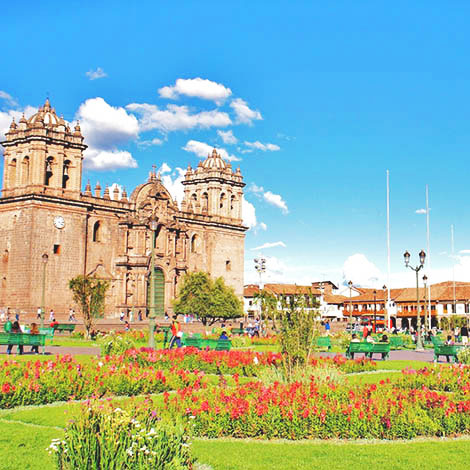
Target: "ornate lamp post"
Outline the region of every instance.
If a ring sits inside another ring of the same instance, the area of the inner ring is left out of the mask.
[[[352,288],[353,284],[351,280],[348,282],[350,297],[350,306],[349,304],[350,309],[349,314],[349,318],[350,332],[352,335]]]
[[[149,348],[155,349],[155,341],[154,337],[156,312],[155,311],[155,252],[156,236],[156,232],[158,225],[155,219],[151,219],[149,225],[152,232],[152,240],[151,261],[150,284],[150,291],[149,314]]]
[[[42,328],[44,327],[45,305],[45,296],[46,274],[46,268],[48,261],[48,256],[45,252],[42,256],[43,267],[42,284],[42,297],[41,308],[40,327]]]
[[[428,279],[426,275],[423,275],[423,280],[425,292],[425,333],[427,333],[430,328],[431,318],[431,313],[428,308],[427,287],[427,281]]]
[[[262,256],[258,257],[260,258],[254,258],[255,268],[259,275],[259,286],[260,292],[263,288],[262,279],[262,275],[265,273],[266,269],[266,259]]]
[[[386,294],[386,290],[387,288],[385,284],[382,288],[384,292],[384,319],[386,323],[385,328],[388,331],[390,327],[390,323],[388,315],[388,308]]]
[[[419,255],[420,264],[415,267],[409,266],[410,258],[410,254],[407,250],[404,254],[404,258],[405,266],[415,271],[416,275],[416,284],[417,306],[417,334],[416,351],[422,351],[424,350],[422,342],[421,333],[420,303],[419,300],[419,279],[418,272],[423,268],[425,261],[426,254],[422,249]]]
[[[377,311],[376,306],[377,306],[376,302],[377,292],[376,290],[373,291],[374,299],[374,333],[377,333],[376,324],[376,315]]]

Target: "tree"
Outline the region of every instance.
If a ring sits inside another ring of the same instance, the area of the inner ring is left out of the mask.
[[[78,306],[82,315],[86,332],[86,337],[89,339],[94,319],[99,317],[103,313],[105,304],[106,292],[109,287],[109,281],[101,280],[95,277],[79,275],[69,281],[69,287],[72,291],[73,295],[73,299]]]
[[[238,318],[243,315],[243,311],[241,302],[235,294],[233,289],[225,284],[224,280],[221,276],[214,281],[212,281],[207,273],[203,272],[196,272],[192,273],[187,273],[183,279],[183,283],[177,298],[173,302],[175,313],[186,315],[195,315],[202,321],[205,326],[209,320],[211,325],[218,320]]]
[[[288,381],[295,375],[296,369],[303,367],[308,364],[313,348],[315,338],[317,334],[316,320],[319,304],[313,295],[297,295],[281,296],[280,301],[281,306],[280,317],[280,329],[279,338],[281,349],[281,362],[284,375]]]
[[[264,289],[260,291],[255,293],[253,298],[255,303],[256,304],[260,305],[261,316],[261,320],[268,319],[272,319],[272,327],[275,331],[277,329],[276,324],[276,319],[278,311],[278,301],[275,295],[271,293]]]

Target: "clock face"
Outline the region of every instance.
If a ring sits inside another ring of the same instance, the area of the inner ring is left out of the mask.
[[[65,221],[63,217],[61,216],[56,216],[54,219],[54,224],[56,228],[60,229],[64,228],[65,225]]]

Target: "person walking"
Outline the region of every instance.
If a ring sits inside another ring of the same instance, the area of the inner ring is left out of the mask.
[[[462,326],[460,333],[461,333],[462,343],[463,344],[467,345],[468,344],[469,334],[468,326],[465,324],[466,325]]]
[[[328,336],[329,336],[331,327],[329,321],[327,320],[325,324],[325,331]]]
[[[22,332],[18,321],[15,321],[12,326],[11,329],[10,333],[13,334],[22,334]],[[23,345],[19,344],[21,345],[17,345],[18,350],[18,354],[22,355],[23,353]],[[13,344],[9,344],[7,347],[7,354],[10,355],[13,347]]]
[[[134,314],[133,307],[130,311],[129,316],[129,323],[133,323],[134,318]]]
[[[142,315],[142,311],[140,308],[138,311],[138,321],[141,322],[143,321]]]
[[[30,335],[39,335],[39,330],[37,324],[33,322],[31,325],[30,331]],[[31,353],[38,354],[39,354],[39,345],[32,345],[31,349]]]
[[[181,346],[181,341],[182,333],[180,324],[177,319],[177,315],[173,315],[173,320],[171,325],[172,337],[170,341],[169,348],[171,350],[175,343],[179,349]]]
[[[460,330],[460,328],[456,326],[454,329],[454,340],[457,344],[459,342]]]
[[[39,307],[37,309],[37,320],[40,320],[41,319],[42,309],[43,308]]]
[[[6,333],[10,333],[12,328],[12,323],[10,319],[8,317],[4,325],[4,330]]]
[[[54,312],[52,308],[50,311],[49,317],[49,321],[52,322],[53,322],[55,318],[54,316]]]

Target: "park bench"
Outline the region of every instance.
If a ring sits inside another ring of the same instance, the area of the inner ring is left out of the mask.
[[[350,342],[350,343],[346,351],[346,357],[353,359],[354,359],[354,354],[358,353],[362,353],[366,355],[367,356],[368,355],[372,348],[373,343],[365,342]]]
[[[438,362],[439,358],[439,356],[446,356],[448,363],[451,356],[455,362],[458,362],[458,358],[457,356],[460,347],[455,345],[435,344],[434,347],[434,362]]]
[[[240,335],[238,336],[244,335],[245,331],[243,328],[233,328],[230,330],[232,335]]]
[[[54,336],[54,328],[48,327],[42,327],[44,328],[39,328],[39,332],[41,335],[45,335],[46,339],[46,340],[50,339],[52,343]]]
[[[219,351],[225,351],[223,350],[229,351],[231,348],[231,340],[209,339],[205,339],[194,337],[185,337],[183,340],[183,345],[187,347],[195,347],[199,349],[213,349]]]
[[[316,346],[320,348],[326,348],[329,350],[331,350],[332,345],[331,343],[331,339],[328,335],[327,337],[318,337],[315,342]]]
[[[371,343],[372,348],[371,349],[368,355],[371,360],[373,358],[373,354],[382,354],[382,359],[384,360],[389,358],[390,348],[391,350],[391,344],[389,343],[384,342],[380,343]]]
[[[45,345],[46,335],[41,334],[37,335],[33,335],[20,333],[5,333],[1,332],[0,335],[0,345],[19,345],[42,346],[44,355],[45,349]]]
[[[75,330],[76,325],[74,324],[63,324],[59,323],[53,327],[55,331],[56,331],[60,332],[67,331],[71,333]]]

